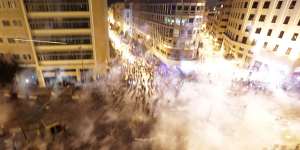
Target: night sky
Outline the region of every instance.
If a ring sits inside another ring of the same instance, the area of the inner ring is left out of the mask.
[[[207,3],[208,7],[214,6],[216,4],[217,0],[207,0]],[[112,3],[125,1],[123,0],[108,0],[108,4],[110,5]]]

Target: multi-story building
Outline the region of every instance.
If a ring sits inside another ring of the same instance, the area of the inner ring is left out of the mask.
[[[231,5],[232,0],[219,0],[217,6],[213,9],[214,15],[211,21],[211,32],[214,37],[220,45],[222,44],[223,40],[223,35],[227,27],[228,21]]]
[[[119,32],[123,31],[124,20],[124,16],[125,4],[124,2],[117,2],[119,3],[114,3],[111,7],[113,12],[113,16],[115,23],[116,24],[114,24],[116,28]]]
[[[300,52],[300,41],[299,37],[300,31],[300,1],[294,0],[232,0],[232,5],[222,47],[227,54],[233,54],[236,58],[240,59],[242,64],[246,65],[253,64],[258,69],[263,66],[269,70],[273,70],[274,69],[285,73],[289,73],[295,69]]]
[[[173,60],[190,60],[197,59],[199,51],[201,44],[201,38],[199,38],[200,33],[201,25],[203,21],[203,17],[205,8],[205,0],[147,0],[143,1],[135,0],[133,2],[133,11],[134,33],[134,37],[138,39],[142,39],[144,42],[146,47],[152,49],[165,58]]]
[[[133,25],[132,10],[132,3],[128,1],[125,4],[125,6],[123,14],[123,18],[124,22],[123,29],[124,33],[129,36],[132,36],[133,32],[133,28],[132,30]]]
[[[212,9],[208,8],[210,9],[206,9],[205,16],[205,20],[204,20],[206,27],[206,31],[211,34],[212,34],[214,21],[215,19],[216,13],[215,9],[216,10],[215,8]]]
[[[37,79],[40,86],[51,85],[55,80],[82,81],[86,80],[88,74],[91,74],[93,78],[106,70],[106,64],[109,54],[107,26],[107,2],[100,0],[1,0],[0,5],[0,52],[1,56],[5,56],[10,55],[18,61],[22,66],[31,70],[30,76],[26,76],[26,81]]]

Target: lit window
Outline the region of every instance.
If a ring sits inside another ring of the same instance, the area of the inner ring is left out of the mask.
[[[253,3],[252,8],[257,8],[258,6],[258,2],[256,1],[254,2]]]
[[[278,38],[282,38],[284,34],[284,31],[281,31],[278,37]]]
[[[277,4],[276,9],[280,9],[282,5],[283,1],[279,1]]]
[[[270,5],[270,1],[266,1],[263,6],[264,9],[268,9]]]
[[[287,55],[289,55],[291,53],[292,49],[293,48],[288,48],[286,52],[284,53]]]
[[[287,16],[285,19],[283,24],[288,24],[290,19],[290,16]]]
[[[260,23],[261,22],[265,21],[266,15],[261,15],[259,19]]]
[[[294,9],[296,4],[296,0],[293,0],[290,5],[289,8],[290,9]]]
[[[293,38],[292,36],[292,41],[296,41],[299,34],[298,33],[294,33]]]

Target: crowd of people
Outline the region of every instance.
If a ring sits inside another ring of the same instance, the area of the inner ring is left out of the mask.
[[[272,94],[270,89],[267,83],[263,82],[263,81],[247,79],[243,78],[238,78],[240,79],[233,79],[232,82],[231,88],[234,92],[235,90],[235,95],[242,95],[247,93],[251,91],[252,91],[256,94],[263,94],[268,95]]]

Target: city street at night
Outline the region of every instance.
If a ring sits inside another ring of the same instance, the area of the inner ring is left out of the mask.
[[[265,1],[244,0],[77,0],[3,0],[0,5],[0,150],[300,150],[300,44],[298,36],[300,32],[300,2],[295,0],[280,1],[276,0]]]

